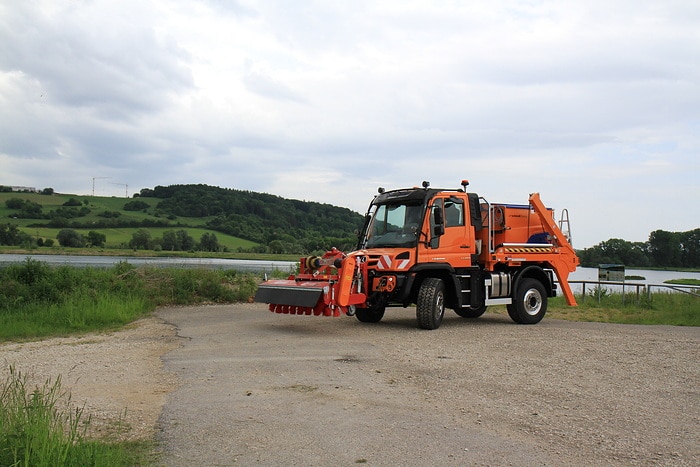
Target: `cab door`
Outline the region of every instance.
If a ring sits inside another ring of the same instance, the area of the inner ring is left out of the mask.
[[[468,267],[472,265],[471,254],[477,254],[474,250],[473,229],[469,222],[469,208],[464,196],[443,194],[433,198],[430,219],[432,240],[429,245],[426,254],[429,262],[446,262],[455,268]],[[444,229],[439,227],[440,223],[444,224]],[[435,235],[442,231],[442,235]]]

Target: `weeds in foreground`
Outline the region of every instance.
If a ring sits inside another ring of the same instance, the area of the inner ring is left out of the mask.
[[[10,367],[6,379],[0,383],[0,466],[35,466],[39,467],[72,466],[125,466],[149,463],[150,450],[144,445],[88,439],[85,434],[90,422],[89,417],[85,417],[82,408],[73,406],[70,394],[62,390],[60,377],[53,381],[47,379],[42,385],[31,388],[27,376]]]

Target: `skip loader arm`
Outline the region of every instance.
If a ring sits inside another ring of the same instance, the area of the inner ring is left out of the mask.
[[[557,254],[553,255],[551,260],[549,261],[559,281],[562,291],[569,306],[577,306],[575,298],[568,282],[568,277],[569,273],[574,272],[579,263],[579,260],[574,249],[555,221],[553,217],[542,202],[538,193],[532,193],[529,198],[529,202],[553,240],[552,243],[557,247]]]

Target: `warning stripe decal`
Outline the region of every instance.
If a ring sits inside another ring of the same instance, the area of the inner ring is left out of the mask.
[[[394,265],[396,270],[401,270],[407,268],[410,263],[409,259],[398,260],[394,263],[389,255],[385,254],[378,258],[377,265],[377,269],[382,270],[389,270],[392,268],[392,264]]]
[[[390,269],[391,265],[391,258],[387,255],[383,255],[378,259],[377,269],[382,269],[380,270],[386,269]]]
[[[553,249],[549,247],[527,247],[515,248],[509,247],[511,248],[505,248],[505,252],[510,253],[552,253]]]

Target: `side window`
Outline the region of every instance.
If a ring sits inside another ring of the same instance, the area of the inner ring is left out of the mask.
[[[447,227],[464,226],[464,204],[459,204],[452,201],[445,199],[445,226]]]
[[[432,232],[434,228],[437,224],[436,219],[436,211],[440,211],[444,209],[443,200],[444,199],[439,198],[434,200],[432,208],[430,214],[430,227]]]

